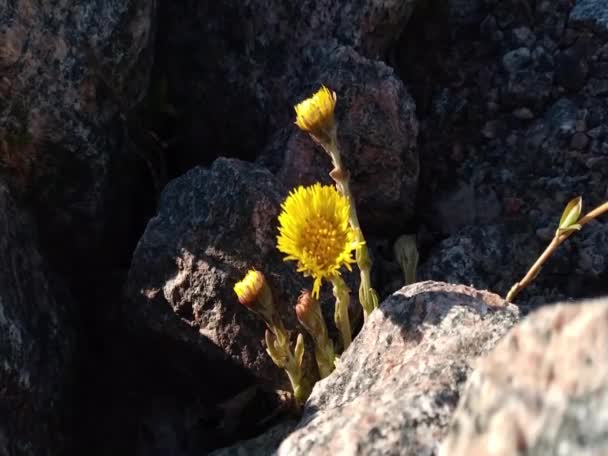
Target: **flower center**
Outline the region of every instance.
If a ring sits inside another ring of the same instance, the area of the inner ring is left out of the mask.
[[[343,230],[338,230],[333,221],[318,216],[307,223],[302,235],[302,242],[303,250],[308,257],[314,260],[316,266],[322,269],[327,269],[336,263],[344,247],[346,240]]]

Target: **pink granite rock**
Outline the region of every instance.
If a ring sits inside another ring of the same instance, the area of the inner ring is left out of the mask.
[[[491,353],[478,361],[453,419],[449,433],[441,447],[440,456],[583,455],[608,455],[608,300],[603,298],[574,304],[568,303],[547,306],[531,315],[508,334]]]

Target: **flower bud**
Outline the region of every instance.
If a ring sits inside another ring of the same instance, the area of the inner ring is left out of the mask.
[[[319,339],[327,337],[327,330],[321,311],[319,301],[307,290],[303,290],[298,299],[295,309],[297,317],[300,322],[314,339]]]
[[[245,277],[239,282],[235,283],[234,290],[240,303],[252,311],[260,315],[268,325],[273,326],[275,323],[275,315],[272,294],[263,273],[254,269],[248,271]]]
[[[249,308],[253,308],[260,295],[265,284],[265,277],[260,271],[254,270],[249,270],[243,279],[235,284],[234,289],[240,303]]]
[[[320,143],[330,143],[335,136],[336,132],[336,125],[334,117],[334,113],[336,102],[336,93],[323,86],[313,95],[295,106],[296,116],[296,124],[300,129],[309,133]]]

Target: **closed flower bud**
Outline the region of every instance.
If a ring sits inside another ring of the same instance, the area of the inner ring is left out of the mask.
[[[235,284],[234,289],[240,303],[249,308],[253,308],[260,295],[265,284],[265,277],[260,271],[254,270],[249,270],[243,279]]]
[[[296,125],[302,130],[311,134],[315,139],[321,143],[327,143],[331,142],[335,135],[336,126],[334,118],[334,111],[336,103],[336,93],[323,86],[313,95],[295,106],[296,116]]]
[[[248,271],[245,277],[239,282],[235,283],[234,290],[240,303],[249,309],[257,313],[265,320],[268,325],[272,325],[276,324],[275,319],[272,294],[263,273],[254,269]]]
[[[321,311],[319,301],[313,296],[311,292],[307,290],[303,290],[300,295],[297,303],[295,307],[296,314],[299,321],[306,329],[310,333],[312,337],[317,339],[327,337],[327,330]]]

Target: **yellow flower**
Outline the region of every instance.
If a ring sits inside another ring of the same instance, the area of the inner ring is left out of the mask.
[[[296,120],[295,124],[301,129],[309,133],[320,142],[329,142],[335,133],[335,128],[334,111],[336,103],[336,94],[324,86],[322,86],[314,95],[295,106],[296,116]]]
[[[354,262],[352,251],[363,244],[357,241],[355,233],[349,225],[349,215],[350,207],[348,199],[342,195],[332,186],[323,186],[317,183],[309,187],[299,187],[293,190],[282,205],[283,210],[279,217],[279,235],[277,239],[277,246],[280,251],[286,254],[285,261],[296,260],[298,271],[314,278],[313,295],[318,298],[322,279],[329,279],[340,274],[339,269],[344,265],[350,270],[350,264]]]
[[[256,302],[260,296],[265,284],[265,277],[260,271],[254,270],[249,270],[243,279],[235,284],[234,289],[240,303],[249,308],[253,308]]]

